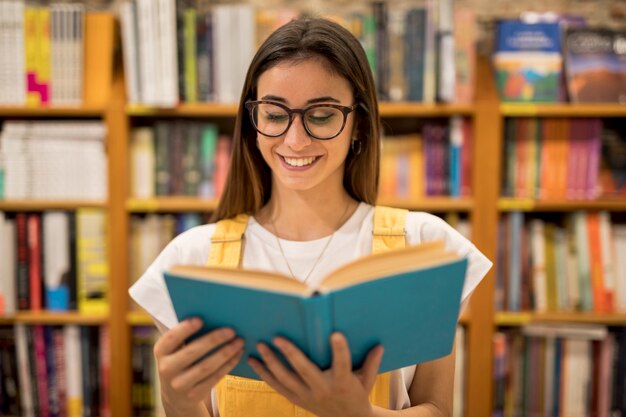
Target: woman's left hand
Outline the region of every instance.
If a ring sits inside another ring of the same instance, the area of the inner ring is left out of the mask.
[[[321,370],[305,356],[303,352],[287,339],[278,337],[273,340],[274,344],[286,358],[293,370],[287,369],[267,345],[260,343],[257,348],[265,364],[253,358],[249,358],[249,364],[266,383],[293,403],[321,417],[352,416],[365,417],[371,415],[373,411],[368,396],[373,387],[383,354],[383,346],[377,346],[369,352],[363,365],[359,370],[353,371],[350,351],[346,338],[340,333],[334,333],[330,339],[332,354],[332,367],[326,370]]]

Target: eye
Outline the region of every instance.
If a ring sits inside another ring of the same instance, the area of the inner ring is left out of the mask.
[[[273,122],[277,123],[284,122],[288,119],[288,114],[283,111],[274,111],[272,112],[267,112],[263,114],[264,119],[268,122]]]
[[[330,123],[337,115],[337,110],[333,108],[314,108],[307,112],[306,118],[308,122],[316,124],[323,124]]]

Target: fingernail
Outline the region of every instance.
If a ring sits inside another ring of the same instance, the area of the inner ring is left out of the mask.
[[[196,317],[192,317],[192,318],[187,319],[187,322],[190,326],[195,327],[199,326],[202,323],[200,319]]]

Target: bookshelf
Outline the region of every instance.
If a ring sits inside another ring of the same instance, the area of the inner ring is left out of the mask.
[[[74,313],[21,312],[12,316],[0,317],[0,325],[27,324],[68,324],[108,326],[110,335],[111,387],[110,403],[112,416],[131,416],[131,331],[134,326],[151,326],[153,321],[145,314],[132,310],[127,292],[129,284],[129,222],[133,214],[162,213],[209,212],[217,207],[217,200],[191,197],[167,197],[148,199],[137,199],[130,196],[129,142],[132,126],[150,124],[157,120],[180,119],[228,120],[232,124],[238,106],[229,104],[182,104],[172,109],[127,104],[122,66],[117,62],[110,83],[110,93],[102,103],[73,107],[28,108],[24,107],[0,107],[0,118],[57,119],[88,118],[102,119],[107,127],[108,177],[108,201],[0,201],[0,211],[11,212],[53,210],[74,210],[78,208],[104,208],[108,216],[109,313],[105,315],[86,315]],[[502,171],[503,128],[506,117],[626,117],[626,106],[613,105],[543,104],[503,104],[499,102],[488,60],[478,60],[476,100],[473,104],[380,103],[380,115],[389,122],[463,116],[472,119],[474,144],[472,197],[454,198],[440,197],[415,200],[399,199],[380,200],[380,204],[439,213],[462,213],[469,218],[473,232],[472,240],[483,253],[492,260],[496,259],[498,243],[497,223],[500,216],[510,211],[541,212],[569,212],[577,210],[602,210],[626,212],[626,201],[622,199],[606,199],[587,201],[520,199],[500,197],[500,179]],[[493,269],[473,294],[469,308],[459,321],[466,327],[467,357],[465,408],[467,417],[491,415],[493,392],[493,359],[491,341],[495,332],[502,327],[513,327],[537,322],[587,323],[626,326],[626,313],[574,313],[494,312],[495,279]]]

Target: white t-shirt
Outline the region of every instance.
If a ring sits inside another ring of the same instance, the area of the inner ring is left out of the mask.
[[[315,287],[325,275],[343,264],[371,253],[374,207],[362,202],[346,223],[338,229],[332,237],[326,237],[311,241],[280,241],[285,256],[289,262],[289,266],[298,279],[302,280],[311,272],[306,281],[308,285]],[[206,265],[208,258],[215,223],[192,228],[173,239],[129,291],[132,298],[156,320],[169,329],[178,323],[163,278],[163,271],[175,264],[191,264]],[[406,220],[407,244],[411,245],[434,240],[445,240],[446,248],[468,257],[468,267],[462,295],[463,303],[493,265],[473,244],[439,217],[423,212],[409,212]],[[280,251],[275,235],[261,225],[251,216],[246,230],[242,266],[246,268],[262,269],[280,272],[290,276],[289,268]],[[411,407],[408,392],[415,372],[415,366],[410,366],[392,372],[391,379],[390,408],[401,409]],[[213,415],[218,416],[216,398],[213,394]],[[328,242],[322,258],[315,263]]]

